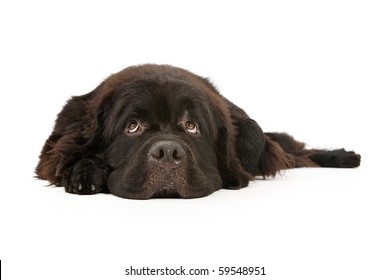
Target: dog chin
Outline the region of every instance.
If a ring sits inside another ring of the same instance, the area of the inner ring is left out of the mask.
[[[149,174],[148,178],[145,184],[145,189],[149,189],[152,190],[152,198],[164,197],[183,198],[188,197],[188,185],[186,180],[185,171],[183,167],[179,167],[173,170],[171,169],[157,168],[152,170]]]

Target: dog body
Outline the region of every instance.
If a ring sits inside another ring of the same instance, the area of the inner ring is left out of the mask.
[[[243,110],[224,98],[208,80],[182,69],[165,65],[142,65],[127,68],[109,77],[94,90],[86,95],[71,98],[58,115],[54,129],[44,145],[36,171],[39,178],[58,186],[64,186],[67,192],[79,194],[92,194],[102,192],[109,192],[119,197],[141,199],[156,197],[173,197],[190,198],[206,196],[221,188],[238,189],[246,186],[256,176],[269,177],[284,169],[298,167],[357,167],[360,163],[360,156],[353,152],[348,152],[343,149],[329,151],[312,149],[306,149],[304,144],[283,133],[263,133],[259,125],[246,114]]]

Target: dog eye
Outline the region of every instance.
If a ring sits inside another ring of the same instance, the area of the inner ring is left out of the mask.
[[[137,121],[132,121],[127,125],[126,132],[129,134],[135,133],[139,131],[141,129],[140,126]]]
[[[191,121],[187,121],[185,124],[185,129],[190,133],[194,134],[198,133],[198,131],[197,127],[195,123]]]

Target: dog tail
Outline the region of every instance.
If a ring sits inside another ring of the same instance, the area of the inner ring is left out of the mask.
[[[265,177],[270,176],[275,176],[280,170],[292,168],[305,167],[327,167],[350,168],[358,167],[360,164],[361,156],[353,151],[347,151],[344,149],[329,150],[315,149],[307,149],[305,144],[296,140],[291,136],[285,133],[265,133],[266,140],[264,149],[260,164],[261,175]]]

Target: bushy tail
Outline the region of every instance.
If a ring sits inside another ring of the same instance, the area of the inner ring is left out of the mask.
[[[288,134],[282,133],[265,133],[266,137],[266,142],[262,158],[260,164],[261,175],[266,176],[275,176],[277,172],[283,169],[302,167],[328,167],[353,168],[360,165],[360,155],[352,151],[347,151],[344,149],[329,150],[313,149],[306,149],[305,144],[296,140]]]

